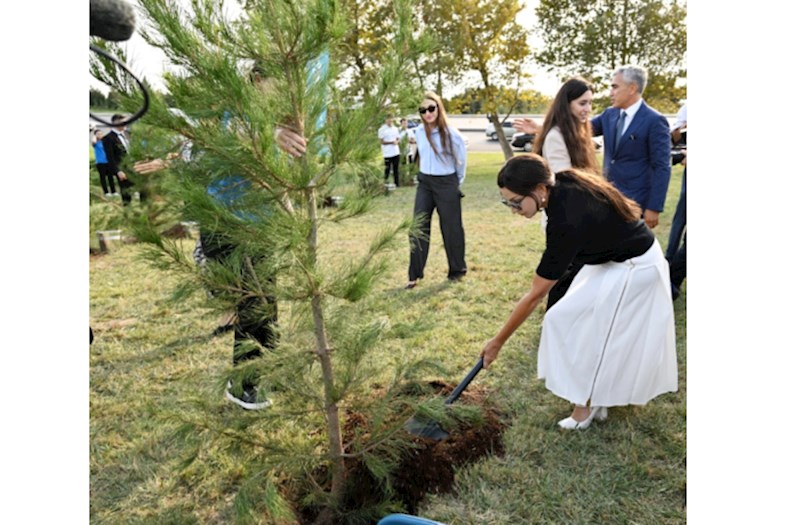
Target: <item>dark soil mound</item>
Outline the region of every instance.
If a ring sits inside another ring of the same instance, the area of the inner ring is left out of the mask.
[[[453,488],[456,467],[476,461],[487,455],[503,455],[502,433],[506,425],[499,410],[488,401],[486,390],[478,386],[472,386],[459,397],[457,404],[478,406],[483,416],[480,425],[450,428],[447,439],[437,441],[407,434],[412,446],[405,453],[398,467],[392,475],[392,485],[395,501],[402,501],[405,513],[414,514],[427,494],[446,493]],[[368,507],[386,499],[381,485],[362,462],[348,458],[348,488],[345,509],[355,509]],[[344,429],[346,438],[357,429],[367,427],[363,414],[348,413]],[[432,382],[427,385],[435,392],[445,395],[452,391],[455,385],[438,382]],[[315,514],[309,508],[303,513],[307,524],[311,523],[310,514]]]

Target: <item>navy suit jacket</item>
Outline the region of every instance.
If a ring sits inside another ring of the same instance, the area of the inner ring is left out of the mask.
[[[616,126],[620,113],[618,108],[608,108],[600,115],[591,120],[594,136],[602,134],[604,147],[603,174],[621,192],[638,203],[643,210],[662,212],[671,175],[671,141],[668,122],[664,116],[651,108],[644,101],[620,139],[620,144],[615,145]]]

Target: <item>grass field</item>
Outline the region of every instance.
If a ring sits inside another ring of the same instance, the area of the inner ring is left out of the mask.
[[[140,258],[141,246],[131,243],[90,261],[90,309],[96,339],[91,348],[90,431],[91,523],[234,523],[233,500],[241,470],[225,451],[209,450],[189,470],[176,468],[186,452],[172,437],[175,428],[169,416],[199,397],[228,411],[222,397],[225,371],[230,364],[232,335],[211,337],[217,316],[206,307],[205,297],[199,295],[177,304],[169,300],[176,278],[147,266]],[[504,436],[505,455],[488,458],[458,471],[455,492],[429,497],[419,514],[450,524],[674,524],[686,522],[686,293],[675,304],[679,365],[679,392],[659,397],[645,407],[611,408],[608,420],[580,433],[559,432],[555,422],[570,413],[570,404],[550,394],[536,378],[536,352],[543,309],[539,309],[509,341],[494,366],[475,380],[490,389],[492,399],[508,414],[510,424]],[[545,242],[538,218],[529,221],[512,214],[499,201],[495,179],[502,155],[471,153],[463,203],[469,273],[464,281],[452,284],[446,279],[446,261],[436,218],[433,225],[430,255],[425,278],[415,290],[403,291],[408,263],[407,242],[399,242],[391,255],[390,272],[363,306],[367,315],[386,318],[392,326],[416,328],[379,346],[376,358],[388,361],[426,357],[441,361],[449,372],[448,381],[459,381],[476,360],[485,341],[495,333],[529,285]],[[334,264],[360,253],[379,225],[394,225],[413,211],[414,187],[402,187],[380,200],[368,216],[322,229],[323,259]],[[679,191],[682,167],[674,167],[666,208],[655,231],[664,249]],[[92,223],[100,224],[109,204],[94,203]],[[185,249],[191,250],[194,241],[185,240]]]

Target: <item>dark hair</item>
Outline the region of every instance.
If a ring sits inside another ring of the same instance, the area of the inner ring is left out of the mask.
[[[569,170],[561,172],[553,176],[545,159],[537,154],[520,154],[508,160],[499,171],[497,178],[497,183],[500,188],[505,188],[519,195],[531,195],[539,183],[551,188],[558,181],[569,181],[579,186],[588,192],[599,201],[610,204],[619,216],[628,222],[637,221],[641,216],[641,209],[636,202],[626,197],[609,182],[597,175],[581,170]]]
[[[124,120],[125,117],[123,115],[119,114],[115,114],[111,117],[111,121],[112,123]]]
[[[545,138],[553,127],[558,127],[562,134],[570,157],[570,163],[573,168],[587,170],[599,173],[592,133],[591,122],[580,123],[571,112],[570,103],[583,95],[588,91],[594,91],[593,87],[588,81],[581,77],[574,77],[565,82],[559,90],[546,114],[541,131],[534,140],[533,151],[541,155]]]

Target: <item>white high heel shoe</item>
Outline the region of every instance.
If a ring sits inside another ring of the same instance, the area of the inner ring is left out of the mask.
[[[565,418],[558,422],[559,427],[569,430],[582,430],[588,428],[591,424],[592,420],[596,417],[599,419],[605,419],[607,416],[607,409],[604,407],[592,407],[588,416],[583,421],[578,421],[571,417],[572,416]]]

